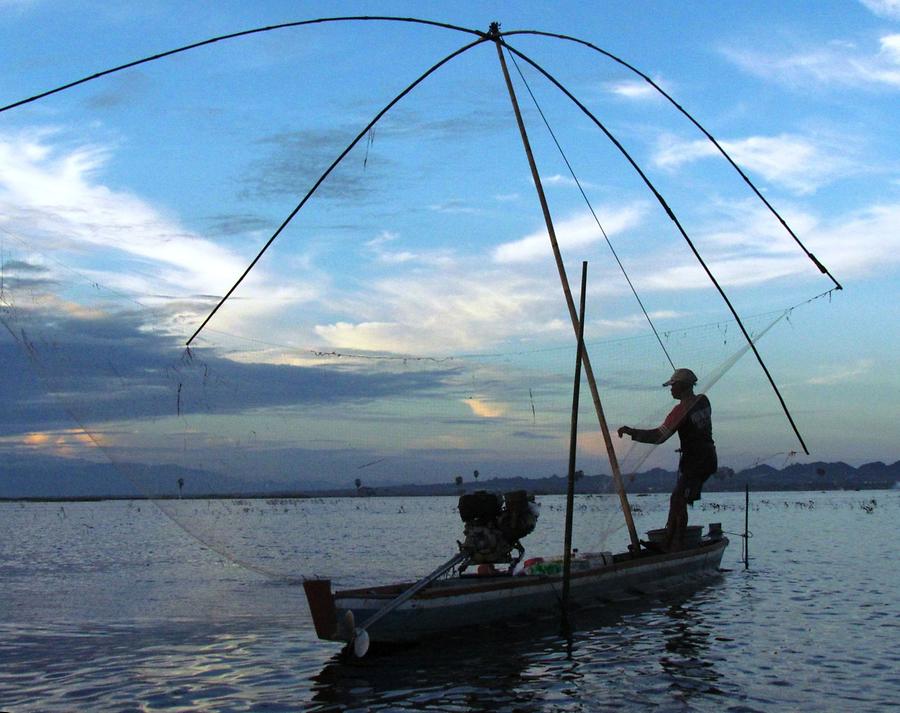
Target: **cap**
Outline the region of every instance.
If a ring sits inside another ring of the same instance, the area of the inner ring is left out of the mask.
[[[668,381],[663,384],[663,386],[670,386],[676,382],[685,382],[691,385],[696,384],[698,380],[694,372],[689,369],[683,368],[677,368]]]

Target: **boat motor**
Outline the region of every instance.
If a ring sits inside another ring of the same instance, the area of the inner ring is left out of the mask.
[[[539,506],[532,495],[523,490],[513,491],[502,495],[481,490],[460,496],[458,506],[460,516],[464,524],[464,541],[459,543],[460,551],[469,555],[471,563],[478,564],[508,563],[511,571],[524,555],[524,549],[519,540],[534,531],[539,514]]]

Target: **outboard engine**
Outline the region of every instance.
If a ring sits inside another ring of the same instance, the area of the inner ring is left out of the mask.
[[[524,489],[507,493],[503,496],[485,491],[478,491],[460,496],[458,507],[460,516],[464,523],[465,541],[459,544],[461,550],[469,555],[472,563],[510,563],[510,572],[525,554],[520,539],[534,531],[539,514],[539,504]]]

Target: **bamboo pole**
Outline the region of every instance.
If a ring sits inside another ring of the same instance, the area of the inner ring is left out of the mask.
[[[499,59],[538,196],[554,255],[561,283],[573,326],[577,334],[579,320],[560,251],[548,205],[507,66],[499,38],[499,27],[492,23],[490,32],[494,36]],[[614,483],[629,533],[631,541],[631,548],[634,553],[639,552],[640,546],[629,503],[626,495],[618,462],[613,446],[611,435],[605,417],[587,349],[583,353],[582,361],[610,464]]]
[[[563,627],[567,625],[568,602],[570,585],[573,519],[576,456],[577,450],[577,431],[582,359],[584,350],[584,332],[587,268],[587,261],[583,261],[580,298],[579,322],[571,420],[569,460],[568,469],[566,511],[564,542],[564,555],[562,601],[562,615]]]

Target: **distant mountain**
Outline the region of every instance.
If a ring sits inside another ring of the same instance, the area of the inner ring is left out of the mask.
[[[856,468],[845,463],[822,463],[796,464],[780,470],[767,465],[762,465],[736,473],[729,468],[723,468],[706,482],[704,492],[725,492],[742,491],[748,483],[753,491],[890,489],[900,484],[900,461],[890,465],[875,461]],[[555,475],[543,478],[498,478],[466,482],[460,487],[454,483],[436,484],[399,485],[367,489],[367,495],[405,496],[426,495],[454,495],[479,489],[501,492],[522,489],[539,494],[561,494],[567,491],[566,477]],[[627,478],[626,491],[633,493],[670,493],[676,481],[676,473],[657,468]],[[614,491],[611,476],[601,474],[581,476],[576,483],[576,493],[610,493]],[[351,489],[321,491],[316,495],[354,495]]]
[[[452,482],[436,484],[412,484],[334,489],[309,484],[290,486],[282,482],[245,480],[198,469],[188,469],[173,465],[148,465],[129,463],[98,463],[73,459],[6,456],[0,471],[0,499],[33,498],[116,498],[229,496],[372,496],[456,495],[462,492],[483,489],[503,492],[522,489],[539,494],[566,493],[566,477],[556,475],[540,478],[500,478],[471,480],[459,486]],[[867,463],[857,468],[842,462],[795,464],[779,470],[767,465],[761,465],[737,473],[724,467],[706,482],[705,492],[740,491],[748,484],[753,491],[890,489],[900,484],[900,465],[899,461],[891,465],[880,462]],[[633,493],[668,493],[674,485],[676,474],[662,469],[652,469],[628,478],[626,489]],[[578,493],[613,493],[611,476],[598,474],[581,476],[575,485]]]
[[[187,497],[210,494],[241,494],[253,489],[246,483],[204,470],[183,468],[175,465],[150,465],[130,463],[97,463],[84,460],[28,456],[28,458],[11,458],[4,461],[0,477],[0,498],[115,498],[178,497],[180,493]],[[262,489],[269,483],[254,487]]]

